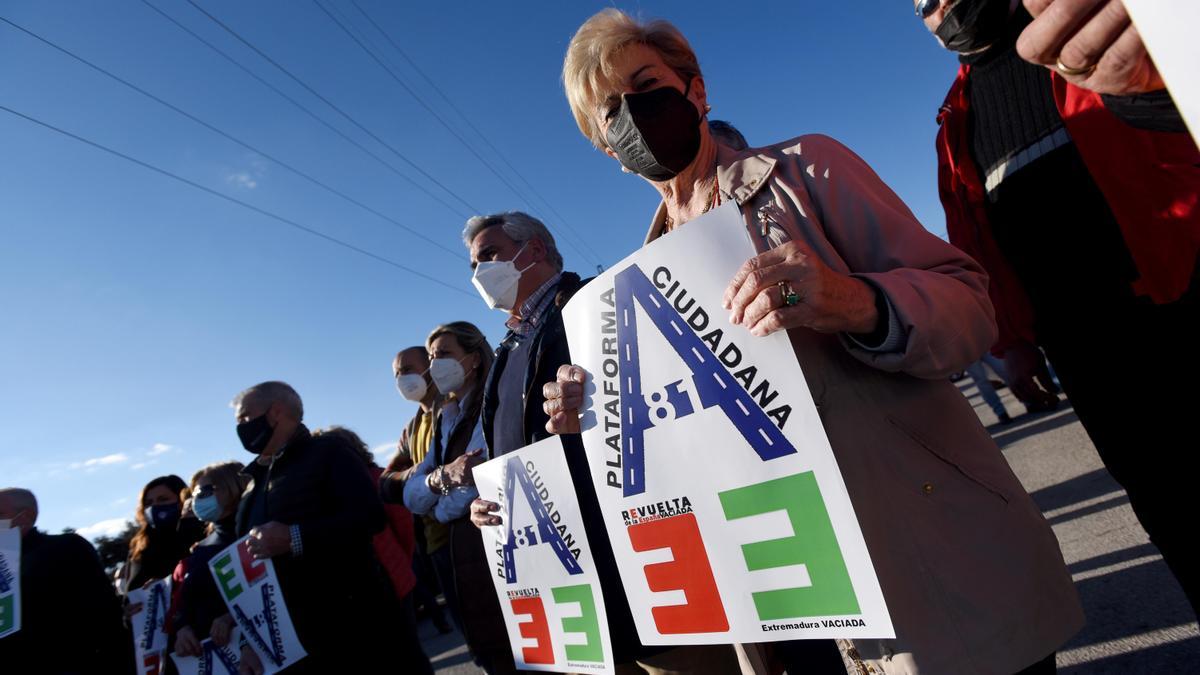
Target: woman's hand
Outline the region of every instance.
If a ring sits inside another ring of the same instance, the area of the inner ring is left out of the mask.
[[[126,602],[124,606],[124,619],[126,624],[128,625],[134,615],[142,611],[144,604],[140,602]]]
[[[489,515],[499,511],[500,505],[477,497],[470,505],[470,520],[477,528],[500,525],[502,521],[499,516]]]
[[[583,406],[584,396],[584,384],[588,373],[581,367],[574,365],[563,365],[557,370],[555,382],[544,384],[543,391],[545,401],[543,405],[544,411],[549,417],[546,427],[548,432],[556,434],[580,433],[579,409]]]
[[[442,467],[441,478],[446,489],[472,485],[474,484],[472,472],[472,468],[482,462],[482,449],[475,449],[467,452]]]
[[[264,669],[258,656],[248,644],[242,647],[241,652],[241,658],[239,668],[239,675],[263,675]]]
[[[200,643],[193,630],[190,626],[183,626],[177,630],[175,641],[175,653],[180,656],[200,656],[202,652]]]
[[[1163,89],[1165,85],[1149,55],[1121,0],[1024,0],[1025,6],[1036,19],[1021,33],[1016,46],[1019,54],[1028,61],[1055,69],[1066,79],[1076,85],[1105,94],[1135,94]]]
[[[223,647],[229,644],[233,629],[236,624],[235,620],[231,614],[227,613],[213,620],[210,630],[210,636],[217,647]]]
[[[791,241],[748,260],[737,272],[727,288],[723,298],[723,306],[730,311],[730,323],[747,327],[753,335],[762,336],[781,330],[804,327],[825,333],[841,332],[858,334],[869,333],[875,330],[879,317],[875,304],[875,291],[866,282],[834,271],[824,264],[807,245],[799,241]],[[797,302],[789,307],[784,300],[789,288],[797,297]]]

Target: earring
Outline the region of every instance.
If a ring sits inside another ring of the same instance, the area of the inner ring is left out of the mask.
[[[628,168],[623,165],[622,165],[620,169],[623,173],[632,173],[632,171]]]
[[[705,107],[705,111],[706,113],[711,112],[712,108],[712,106],[708,104],[706,104]]]

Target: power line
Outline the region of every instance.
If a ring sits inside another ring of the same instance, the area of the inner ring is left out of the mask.
[[[549,210],[574,236],[582,244],[586,247],[597,261],[600,257],[583,236],[558,211],[534,186],[519,170],[508,161],[505,154],[495,147],[486,135],[477,128],[465,114],[398,44],[359,4],[356,0],[350,2],[358,11],[409,65],[492,151],[504,164]]]
[[[445,207],[457,216],[465,219],[470,215],[453,206],[426,187],[418,183],[393,165],[347,134],[316,114],[310,109],[241,63],[236,59],[195,32],[147,0],[139,0],[145,5],[244,72],[264,86],[268,88],[316,121],[381,164],[386,168]]]
[[[209,194],[285,224],[296,229],[373,259],[464,295],[474,298],[476,294],[432,276],[339,239],[293,220],[266,210],[244,201],[225,194],[169,171],[36,118],[0,104],[0,110],[105,152]]]
[[[51,41],[19,25],[0,15],[0,21],[14,28],[167,108],[242,147],[260,155],[277,164],[296,175],[404,230],[461,260],[463,256],[461,251],[452,249],[430,238],[420,231],[408,226],[327,184],[290,164],[232,135],[90,61]]]
[[[360,39],[319,0],[313,0],[314,4],[382,69],[432,116],[465,148],[505,185],[516,196],[527,203],[531,209],[535,208],[530,200],[524,195],[485,158],[435,110],[414,90],[379,56]],[[563,238],[582,256],[589,257],[573,240]],[[593,254],[593,262],[599,263],[599,259]]]
[[[257,54],[307,91],[316,97],[360,130],[382,145],[431,182],[449,194],[465,206],[472,212],[477,213],[481,211],[443,184],[390,144],[385,141],[312,87],[306,83],[242,36],[229,26],[203,8],[194,0],[185,0],[192,6],[232,36]]]

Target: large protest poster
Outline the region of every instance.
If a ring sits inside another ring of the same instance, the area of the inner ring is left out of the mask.
[[[131,605],[141,605],[140,609],[131,616],[131,621],[138,675],[156,675],[162,671],[168,640],[165,625],[170,604],[172,583],[170,578],[156,580],[143,588],[131,590],[127,595],[128,601]]]
[[[1178,109],[1194,138],[1200,141],[1200,67],[1200,44],[1196,39],[1196,31],[1200,23],[1200,3],[1195,0],[1124,0],[1125,7],[1143,40],[1147,50],[1164,80]]]
[[[731,325],[720,299],[738,267],[756,254],[736,205],[731,203],[646,246],[583,287],[563,311],[573,360],[589,372],[582,433],[600,502],[642,643],[659,645],[752,642],[806,638],[889,638],[895,635],[853,508],[802,372],[785,333],[755,338],[743,327]]]
[[[472,472],[481,497],[501,505],[502,526],[481,528],[493,578],[502,608],[516,664],[520,669],[580,673],[614,673],[614,667],[606,613],[599,580],[560,439],[550,438],[475,467]]]
[[[5,526],[0,529],[0,640],[19,631],[21,627],[21,604],[20,571],[21,549],[21,532],[19,528]]]
[[[226,604],[245,640],[259,657],[266,675],[278,672],[302,659],[306,654],[298,638],[288,612],[273,564],[270,560],[255,560],[247,548],[248,536],[234,543],[210,560],[209,566]]]
[[[238,675],[240,663],[239,632],[236,628],[232,631],[228,644],[223,647],[216,645],[210,637],[201,642],[202,655],[198,656],[181,656],[172,652],[171,657],[175,664],[179,675]]]

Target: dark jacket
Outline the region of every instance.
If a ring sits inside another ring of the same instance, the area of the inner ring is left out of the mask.
[[[552,302],[536,333],[524,339],[533,340],[527,353],[532,357],[525,363],[507,363],[513,342],[506,338],[498,349],[484,389],[482,417],[484,435],[491,458],[498,403],[497,389],[500,377],[506,367],[519,367],[525,369],[523,433],[527,445],[552,436],[545,427],[549,417],[544,413],[542,387],[555,379],[559,366],[572,363],[561,313],[563,307],[585,282],[577,274],[563,273]],[[640,644],[601,513],[583,445],[578,434],[560,436],[585,525],[585,529],[601,582],[615,661],[619,663],[628,662],[645,655],[661,652],[664,648],[647,648]]]
[[[386,516],[375,484],[360,457],[345,442],[335,436],[314,437],[301,425],[270,466],[252,462],[243,471],[253,479],[238,508],[237,531],[240,538],[252,528],[274,520],[287,525],[299,525],[303,554],[297,558],[288,553],[272,558],[286,604],[302,644],[310,655],[326,655],[377,634],[385,622],[383,599],[391,594],[373,551],[372,537],[386,525]]]
[[[132,636],[123,624],[121,604],[94,548],[83,538],[75,534],[48,535],[35,529],[23,536],[20,562],[21,606],[21,630],[0,641],[0,673],[44,673],[54,675],[133,674]]]
[[[192,546],[204,537],[203,523],[194,517],[181,518],[175,528],[167,530],[149,529],[147,545],[137,560],[130,558],[123,569],[123,592],[140,589],[148,582],[169,577],[180,561],[187,557]]]
[[[235,519],[231,517],[214,525],[214,530],[196,546],[191,555],[183,561],[185,572],[173,618],[174,632],[186,626],[193,630],[199,641],[209,637],[212,621],[228,612],[208,565],[210,560],[237,540]]]

